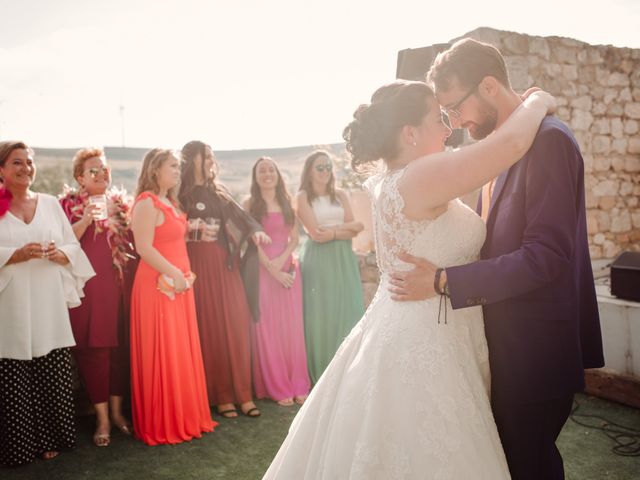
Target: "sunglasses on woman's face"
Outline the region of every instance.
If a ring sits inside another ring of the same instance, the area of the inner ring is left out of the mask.
[[[105,165],[106,166],[99,167],[95,167],[85,170],[85,172],[88,172],[91,177],[91,178],[95,179],[101,174],[105,176],[109,175],[110,171],[110,167]]]
[[[330,164],[319,164],[314,167],[317,172],[324,172],[322,171],[331,172],[332,170],[332,165]]]

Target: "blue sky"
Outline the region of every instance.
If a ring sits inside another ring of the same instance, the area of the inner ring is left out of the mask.
[[[447,41],[481,25],[535,35],[567,36],[591,43],[640,48],[640,2],[631,0],[594,1],[544,0],[528,3],[481,1],[434,2],[398,0],[383,2],[361,0],[279,1],[112,0],[108,1],[54,0],[0,0],[3,27],[0,32],[0,138],[21,138],[36,146],[121,145],[123,129],[127,146],[178,146],[193,138],[205,139],[217,149],[276,147],[337,142],[356,105],[366,101],[376,87],[394,78],[397,50]]]

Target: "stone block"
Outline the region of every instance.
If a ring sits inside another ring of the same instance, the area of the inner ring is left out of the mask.
[[[604,244],[606,240],[604,234],[600,233],[596,233],[593,238],[593,243],[596,245],[602,245]]]
[[[597,101],[599,102],[595,102],[592,109],[592,113],[595,115],[603,115],[606,113],[607,109],[607,105],[603,102]]]
[[[624,170],[625,162],[625,158],[622,156],[613,156],[612,159],[612,167],[614,171],[619,172]]]
[[[640,119],[640,102],[630,102],[625,105],[624,110],[624,114],[628,117],[636,120]]]
[[[629,74],[633,71],[634,67],[634,62],[630,59],[624,59],[618,66],[621,71],[627,74]]]
[[[607,114],[611,117],[619,117],[623,115],[624,113],[624,108],[621,104],[617,103],[610,103],[607,107]]]
[[[562,68],[562,74],[565,79],[569,80],[574,81],[578,79],[578,75],[577,66],[575,65],[563,65]]]
[[[585,193],[585,200],[586,208],[594,208],[598,206],[598,202],[599,198],[589,190],[588,189]]]
[[[606,240],[603,245],[602,248],[602,253],[605,259],[606,258],[613,258],[617,256],[620,252],[620,247],[613,242],[609,240]]]
[[[586,211],[587,228],[587,232],[589,235],[593,235],[599,232],[599,228],[597,218],[597,211],[590,209]]]
[[[558,45],[552,48],[552,56],[558,63],[562,63],[571,64],[575,63],[577,59],[577,49]]]
[[[597,155],[593,157],[593,171],[608,171],[611,167],[612,157],[608,155]]]
[[[632,182],[627,181],[623,181],[620,185],[619,195],[623,196],[627,196],[632,194],[633,193],[634,185]]]
[[[624,170],[631,173],[640,172],[640,156],[627,156],[625,159],[625,166]],[[640,194],[640,192],[636,193],[634,188],[634,194],[636,195]]]
[[[611,210],[616,206],[617,198],[614,196],[602,196],[601,198],[600,196],[598,207],[603,211],[607,211]]]
[[[620,92],[617,98],[618,102],[623,103],[627,102],[631,102],[633,99],[630,88],[626,87],[625,86]]]
[[[624,210],[619,211],[616,215],[612,214],[611,219],[611,225],[610,232],[615,233],[628,232],[631,228],[631,216],[628,210],[624,209]]]
[[[529,53],[537,55],[545,60],[549,60],[550,56],[550,51],[549,47],[548,42],[545,38],[537,37],[530,37],[528,43]]]
[[[597,134],[607,134],[611,133],[611,121],[608,117],[597,118],[597,119],[592,122],[591,129],[592,133]],[[580,112],[580,110],[574,110],[574,116],[576,112]]]
[[[620,86],[624,87],[630,85],[630,80],[629,75],[619,72],[612,72],[609,76],[607,83],[608,86]]]
[[[640,228],[640,211],[636,211],[631,214],[632,220],[632,224],[634,228]]]
[[[633,87],[640,87],[640,68],[636,68],[631,72],[630,77],[630,82]]]
[[[591,96],[587,95],[583,95],[572,100],[570,102],[571,107],[579,109],[586,111],[590,111],[592,107],[593,102]]]
[[[635,136],[637,137],[632,137],[628,138],[628,152],[632,154],[636,154],[640,153],[640,136]]]
[[[639,130],[639,125],[637,121],[635,120],[629,119],[624,122],[624,133],[627,135],[632,135],[636,134]]]
[[[572,129],[579,131],[587,131],[591,128],[593,121],[593,117],[589,111],[582,110],[574,107],[570,121]],[[608,132],[593,132],[596,133],[610,133]]]
[[[630,208],[634,208],[638,207],[640,199],[637,197],[627,197],[625,200],[626,206]]]
[[[592,149],[593,153],[599,153],[605,155],[609,155],[611,148],[611,140],[609,136],[601,135],[594,135],[592,142]]]
[[[611,219],[609,213],[605,211],[596,211],[596,216],[598,223],[598,225],[600,232],[605,232],[609,230],[611,225]]]
[[[619,139],[624,136],[624,126],[622,121],[619,117],[615,117],[610,120],[610,133],[614,138]]]
[[[527,55],[529,52],[529,41],[527,36],[519,34],[511,34],[506,36],[503,40],[503,48],[508,52],[518,55]]]
[[[606,104],[610,104],[613,100],[617,99],[619,95],[619,91],[617,89],[611,88],[606,88],[604,92],[604,101]]]
[[[602,248],[599,246],[589,244],[589,251],[591,259],[598,259],[602,258]]]
[[[619,186],[619,182],[614,180],[601,180],[597,183],[593,189],[594,195],[601,197],[610,196],[614,197],[618,194]]]
[[[606,115],[614,117],[618,116],[622,116],[624,112],[624,106],[618,103],[612,103],[607,106]]]
[[[616,153],[624,155],[627,151],[627,147],[628,143],[627,138],[618,138],[613,140],[611,146],[611,150]]]
[[[632,93],[633,100],[637,102],[640,102],[640,88],[633,88]]]

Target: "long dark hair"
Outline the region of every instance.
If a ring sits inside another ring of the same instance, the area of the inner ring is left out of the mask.
[[[262,156],[256,161],[252,169],[251,186],[250,190],[249,211],[253,218],[260,222],[267,212],[267,206],[265,201],[261,194],[261,190],[256,178],[258,165],[263,161],[269,161],[273,164],[277,174],[278,179],[275,187],[276,199],[281,210],[286,224],[292,226],[295,224],[295,214],[291,202],[291,197],[287,189],[280,171],[275,161],[270,157]]]
[[[178,197],[185,209],[189,209],[190,197],[192,191],[195,186],[196,176],[196,164],[195,160],[199,153],[202,159],[201,170],[201,174],[205,181],[205,187],[213,194],[226,201],[231,201],[231,196],[227,189],[217,181],[218,167],[214,157],[213,176],[210,178],[204,168],[207,149],[211,149],[210,145],[198,140],[194,140],[189,142],[182,147],[181,154],[183,162],[181,170],[181,182]]]
[[[331,154],[325,150],[320,149],[314,151],[306,158],[301,177],[299,191],[305,191],[307,195],[307,199],[310,205],[317,196],[313,189],[312,180],[312,170],[315,160],[323,156],[333,163]],[[327,192],[330,198],[331,203],[339,203],[336,196],[335,188],[335,177],[332,168],[330,178],[327,187]]]

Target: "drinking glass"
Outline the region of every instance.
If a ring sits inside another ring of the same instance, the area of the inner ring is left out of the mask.
[[[188,238],[191,241],[201,241],[201,228],[202,228],[201,224],[202,220],[199,218],[192,218],[188,220],[189,227]]]
[[[94,218],[97,221],[105,220],[108,218],[107,201],[106,195],[93,195],[89,197],[89,204],[96,207]]]

